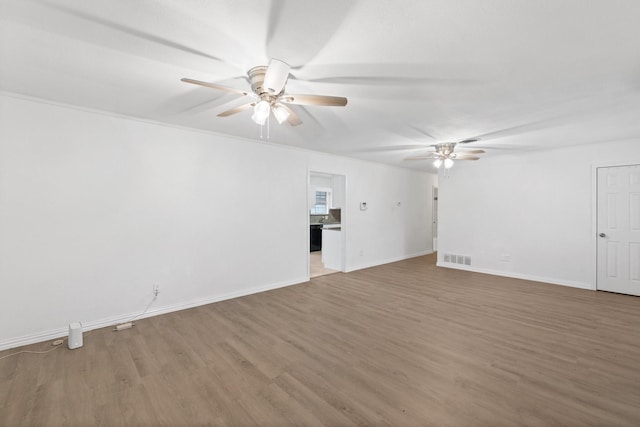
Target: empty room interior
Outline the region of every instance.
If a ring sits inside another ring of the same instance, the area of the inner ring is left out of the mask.
[[[640,15],[640,1],[373,0],[158,1],[0,0],[0,426],[640,426]]]

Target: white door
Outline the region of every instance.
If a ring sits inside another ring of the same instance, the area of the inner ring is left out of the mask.
[[[598,168],[597,179],[597,224],[598,228],[597,267],[597,289],[627,294],[640,295],[640,165]]]

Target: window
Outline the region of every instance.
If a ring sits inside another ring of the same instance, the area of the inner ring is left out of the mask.
[[[325,215],[329,213],[329,209],[331,206],[331,192],[327,190],[317,190],[315,194],[315,205],[311,208],[310,213],[313,215]]]

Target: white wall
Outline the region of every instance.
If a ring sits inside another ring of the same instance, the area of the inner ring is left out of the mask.
[[[595,205],[593,173],[595,166],[640,162],[640,143],[635,141],[577,146],[561,149],[523,153],[492,155],[490,149],[479,162],[460,162],[453,167],[449,178],[441,177],[439,184],[439,221],[438,264],[455,268],[464,268],[457,265],[442,262],[445,253],[472,256],[471,270],[594,289],[595,234],[593,210]]]
[[[332,208],[341,208],[345,205],[346,201],[345,196],[346,186],[345,177],[341,175],[335,175],[331,177],[332,189]]]
[[[151,299],[153,283],[160,284],[160,295],[149,311],[155,314],[308,280],[308,228],[307,187],[309,170],[320,170],[347,176],[347,252],[346,268],[350,270],[431,252],[429,195],[434,175],[311,152],[110,116],[3,95],[0,99],[0,302],[0,349],[65,335],[68,323],[81,320],[87,329],[111,324],[141,312]],[[360,213],[357,207],[360,200],[369,201],[369,211]],[[255,207],[273,206],[267,216]]]
[[[311,210],[315,205],[315,195],[317,191],[329,189],[331,190],[331,204],[330,208],[342,208],[346,203],[344,191],[345,189],[345,177],[342,175],[329,175],[318,172],[312,172],[310,173],[309,184],[309,205]]]
[[[333,184],[332,181],[332,177],[318,174],[312,172],[310,175],[310,189],[314,190],[317,188],[332,188]]]
[[[309,201],[309,209],[312,209],[315,205],[316,200],[315,197],[317,191],[320,190],[330,189],[333,190],[333,186],[332,177],[328,175],[322,175],[317,173],[311,172],[309,179],[309,191],[308,195]]]

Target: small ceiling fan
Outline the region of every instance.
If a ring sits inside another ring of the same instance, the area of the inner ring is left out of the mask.
[[[408,157],[404,160],[416,160],[435,159],[434,163],[433,163],[436,168],[440,168],[443,164],[446,169],[452,168],[455,160],[477,160],[481,158],[475,155],[485,153],[485,151],[480,149],[472,150],[468,150],[460,152],[453,152],[457,144],[465,144],[474,142],[478,139],[468,139],[457,142],[448,142],[431,145],[431,147],[435,147],[435,152],[429,153],[425,155]]]
[[[182,78],[181,81],[206,87],[252,97],[253,101],[225,111],[218,114],[219,117],[226,117],[253,108],[252,120],[260,125],[264,125],[272,112],[279,124],[287,122],[294,127],[302,123],[297,114],[286,104],[301,105],[332,106],[346,106],[347,98],[334,96],[289,94],[285,93],[285,87],[289,76],[290,66],[286,63],[273,57],[267,66],[257,66],[250,69],[247,73],[251,84],[251,92],[187,78]]]

